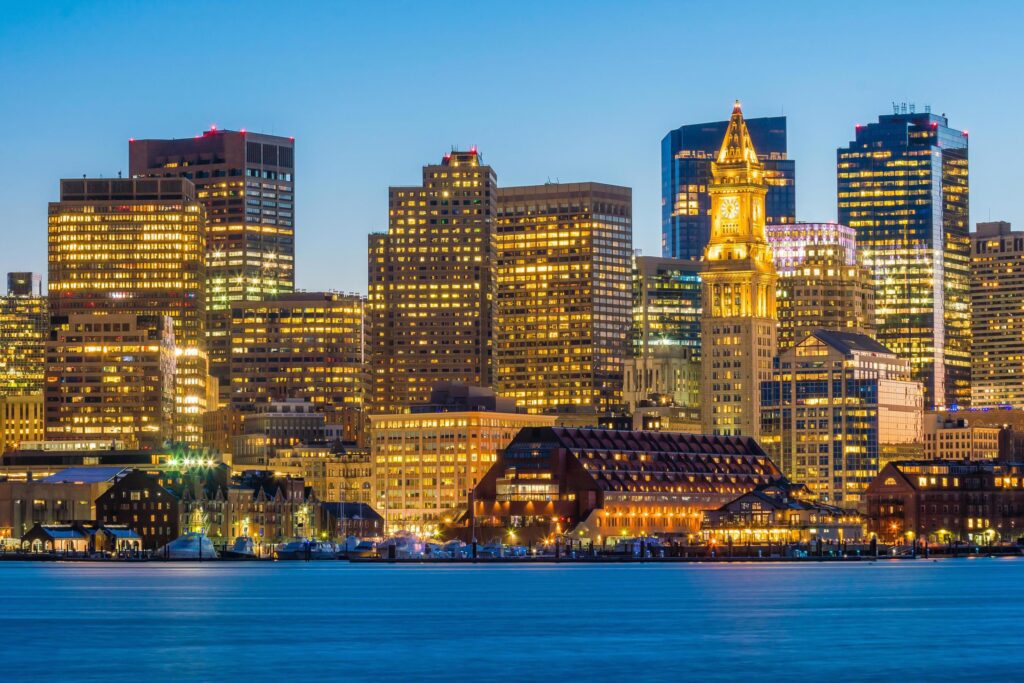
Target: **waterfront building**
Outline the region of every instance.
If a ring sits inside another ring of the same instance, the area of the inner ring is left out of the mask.
[[[369,235],[367,308],[370,334],[368,346],[371,380],[371,411],[378,413],[404,412],[412,405],[426,401],[434,384],[446,380],[485,386],[491,385],[492,291],[491,287],[493,223],[496,211],[496,176],[492,168],[483,164],[476,149],[447,153],[439,164],[424,166],[422,186],[390,187],[388,233]]]
[[[924,415],[923,458],[930,460],[974,460],[1009,459],[1013,456],[1005,450],[1008,443],[1003,438],[1004,427],[996,425],[974,424],[972,419],[954,419],[930,411]]]
[[[282,401],[256,404],[253,410],[244,415],[241,434],[232,438],[232,466],[235,471],[251,469],[266,469],[277,448],[286,448],[301,443],[319,442],[325,440],[325,416],[316,410],[311,402],[301,399],[286,399]]]
[[[45,438],[55,440],[102,439],[121,440],[131,448],[159,448],[172,436],[175,404],[175,339],[171,317],[117,313],[82,313],[54,317],[47,349],[47,372],[45,392]]]
[[[785,350],[817,329],[841,330],[874,336],[874,281],[857,255],[855,230],[836,223],[793,223],[766,226],[766,235],[778,274],[777,301],[779,324],[779,350]]]
[[[951,128],[946,116],[902,110],[880,117],[876,123],[856,126],[855,139],[837,152],[838,220],[856,231],[858,249],[874,278],[876,327],[879,341],[898,355],[911,361],[914,379],[923,382],[928,409],[970,405],[971,318],[969,288],[968,133]]]
[[[263,547],[298,538],[318,538],[321,532],[329,530],[320,502],[313,490],[301,479],[274,475],[268,472],[250,471],[232,481],[227,490],[228,510],[228,536],[232,539],[242,536],[248,536],[254,539],[261,554],[270,548]]]
[[[1018,542],[1024,535],[1024,462],[911,460],[888,463],[867,488],[868,531],[885,542],[896,543],[919,540],[939,544],[961,541],[981,545],[992,545],[1002,541]]]
[[[765,196],[768,191],[764,168],[758,157],[737,100],[717,158],[711,164],[712,179],[707,189],[710,198],[711,236],[703,257],[701,338],[703,431],[707,434],[757,436],[760,426],[758,395],[760,382],[770,379],[772,359],[777,351],[776,274],[771,253],[765,234]]]
[[[662,141],[661,161],[662,177],[662,255],[669,257],[696,261],[701,259],[712,233],[711,199],[708,189],[713,180],[711,165],[719,154],[722,141],[731,122],[727,121],[687,125],[669,132]],[[746,119],[747,128],[759,161],[763,167],[764,180],[768,187],[764,205],[766,221],[772,225],[795,221],[795,161],[787,157],[787,124],[785,116]]]
[[[321,506],[332,537],[344,540],[351,536],[359,538],[375,538],[383,536],[385,532],[384,518],[368,504],[364,502],[324,502]]]
[[[0,454],[16,450],[26,441],[42,441],[45,437],[44,400],[43,391],[39,390],[31,394],[0,396]]]
[[[464,509],[468,495],[495,461],[499,452],[525,427],[554,425],[554,416],[469,409],[430,413],[370,415],[370,442],[375,480],[373,505],[385,518],[388,531],[404,530],[422,534],[431,534],[453,519]]]
[[[173,321],[176,362],[175,383],[174,439],[196,445],[201,439],[201,414],[206,411],[208,371],[205,337],[205,269],[203,255],[206,240],[203,207],[195,198],[195,187],[186,179],[78,179],[61,181],[61,201],[50,203],[48,245],[49,269],[48,288],[50,316],[61,319],[78,314],[96,316],[120,314],[136,316],[169,316]],[[59,376],[48,374],[48,385],[61,382]]]
[[[7,453],[0,457],[0,479],[11,481],[27,481],[38,480],[71,469],[110,468],[143,468],[153,470],[174,469],[180,459],[180,455],[171,449],[147,450],[126,449],[123,444],[114,440],[99,442],[72,442],[68,441],[24,442],[20,450]]]
[[[264,301],[239,301],[232,304],[230,329],[229,392],[231,405],[238,407],[262,402],[288,399],[305,399],[322,409],[362,411],[367,379],[364,368],[364,299],[359,295],[344,295],[332,292],[314,293],[282,294]]]
[[[532,413],[553,411],[565,406],[588,408],[599,414],[619,409],[623,402],[623,376],[631,317],[632,189],[597,183],[550,184],[499,189],[494,233],[494,383],[497,394],[514,399],[518,407]]]
[[[744,545],[858,541],[864,537],[864,520],[855,510],[845,509],[820,502],[803,485],[795,485],[783,479],[759,487],[714,510],[704,512],[701,527],[701,536],[704,542],[714,547]]]
[[[589,539],[600,545],[621,537],[664,535],[689,539],[699,533],[702,511],[715,509],[739,495],[781,477],[780,472],[753,439],[746,437],[551,427],[524,428],[500,454],[473,491],[465,529],[482,542],[502,539],[525,543],[550,538],[554,534],[571,534],[574,538]]]
[[[863,501],[864,491],[887,459],[905,456],[921,444],[923,403],[921,384],[910,379],[910,364],[870,338],[856,333],[818,330],[774,359],[772,379],[761,384],[761,444],[788,478],[805,486],[822,502],[842,507],[855,507]]]
[[[187,178],[196,188],[196,199],[203,206],[207,220],[205,254],[205,333],[208,339],[211,372],[219,378],[222,393],[227,393],[231,311],[234,302],[270,298],[294,290],[295,210],[295,179],[294,138],[242,131],[220,130],[214,127],[195,138],[131,140],[129,146],[129,172],[134,177]]]
[[[95,500],[127,471],[123,466],[104,467],[68,468],[56,474],[29,481],[0,480],[0,538],[22,538],[35,524],[67,524],[96,518]]]
[[[972,405],[979,407],[1003,407],[1024,408],[1024,299],[1024,232],[1012,230],[1009,222],[978,222],[976,232],[971,234],[970,285],[972,350],[971,361],[971,389]]]
[[[28,395],[42,390],[45,364],[45,347],[48,331],[48,300],[32,286],[39,276],[29,273],[8,273],[8,287],[6,296],[0,297],[0,398],[8,396]]]

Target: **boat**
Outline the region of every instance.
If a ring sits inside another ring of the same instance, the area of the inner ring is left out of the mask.
[[[332,560],[337,559],[339,550],[334,543],[327,541],[318,541],[311,539],[295,539],[279,544],[275,550],[275,558],[279,560]]]
[[[370,558],[378,556],[377,546],[376,543],[370,540],[364,540],[358,542],[356,545],[347,551],[347,556],[350,558]]]
[[[243,559],[256,559],[255,546],[253,539],[247,536],[238,536],[230,548],[225,549],[222,553],[223,559],[232,559],[236,560]]]
[[[218,556],[211,540],[203,532],[188,532],[158,549],[154,556],[159,559],[174,560],[216,560]]]

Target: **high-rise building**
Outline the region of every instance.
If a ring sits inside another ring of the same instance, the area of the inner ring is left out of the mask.
[[[48,331],[48,307],[46,297],[34,290],[33,283],[36,277],[31,273],[8,273],[8,294],[0,298],[0,397],[24,395],[40,392],[43,388],[45,357],[45,347]]]
[[[54,316],[48,345],[45,396],[45,432],[47,440],[99,440],[122,441],[131,448],[160,448],[167,439],[171,438],[175,403],[175,341],[170,316],[136,315],[120,313],[75,313],[67,316]]]
[[[368,285],[369,353],[371,380],[370,411],[385,413],[404,412],[410,405],[426,401],[434,384],[445,381],[459,381],[475,385],[491,384],[491,303],[492,233],[497,197],[494,169],[483,164],[475,147],[467,151],[446,153],[439,164],[424,166],[422,186],[389,188],[389,225],[387,234],[370,234],[368,254]]]
[[[978,223],[976,232],[971,235],[970,287],[972,352],[971,373],[972,405],[976,407],[1010,406],[1024,409],[1024,232],[1014,232],[1008,222]]]
[[[23,442],[43,441],[45,437],[44,430],[44,403],[43,392],[40,390],[30,394],[0,396],[0,453],[17,450]]]
[[[837,151],[838,221],[855,229],[858,248],[875,282],[875,312],[878,341],[912,363],[913,376],[924,384],[926,405],[937,408],[968,405],[970,400],[970,363],[971,343],[969,286],[968,155],[968,133],[951,128],[945,116],[903,110],[879,117],[879,122],[857,126],[853,142]]]
[[[918,455],[922,436],[923,401],[921,384],[910,379],[910,364],[869,337],[851,332],[818,330],[775,358],[772,379],[761,384],[761,444],[788,478],[806,486],[824,502],[855,507],[882,465],[894,458]]]
[[[206,264],[206,286],[207,332],[211,371],[220,381],[222,401],[227,399],[230,339],[229,327],[233,302],[244,300],[259,300],[292,291],[294,287],[295,213],[295,179],[294,138],[242,131],[219,130],[215,127],[194,138],[131,140],[129,147],[129,167],[131,176],[180,177],[189,179],[196,186],[196,197],[205,209],[207,219]]]
[[[817,329],[844,330],[874,336],[874,282],[858,256],[854,229],[835,223],[793,223],[766,226],[766,234],[778,273],[777,298],[779,325],[779,350],[785,350]]]
[[[237,301],[232,306],[230,373],[230,399],[233,406],[295,398],[305,398],[318,407],[348,408],[357,411],[362,409],[366,383],[363,360],[364,342],[364,299],[359,295],[346,295],[329,292],[287,294],[263,301]]]
[[[551,184],[499,189],[494,235],[494,358],[496,391],[530,413],[539,413],[568,407],[606,413],[622,405],[624,361],[628,355],[631,311],[632,189],[597,183]]]
[[[770,248],[765,237],[765,196],[768,191],[763,168],[752,142],[737,100],[717,158],[711,164],[712,180],[707,189],[711,200],[711,237],[704,254],[705,269],[702,274],[702,314],[701,325],[702,389],[701,396],[703,431],[708,434],[757,437],[760,426],[759,407],[759,383],[771,378],[772,359],[777,352],[776,274]]]
[[[632,352],[626,363],[625,382],[625,402],[633,414],[641,402],[693,407],[699,405],[700,376],[701,262],[680,259],[635,256],[633,264],[633,305]]]
[[[201,416],[207,405],[208,367],[205,334],[205,271],[204,260],[205,224],[203,207],[196,199],[194,186],[187,179],[78,179],[61,181],[61,201],[49,204],[48,256],[49,260],[48,290],[50,315],[63,318],[76,314],[127,314],[133,316],[170,316],[172,320],[177,359],[175,384],[176,400],[174,439],[197,444],[201,438]]]
[[[717,157],[730,120],[710,123],[687,125],[669,132],[662,141],[662,255],[691,260],[700,260],[712,234],[711,199],[707,188],[712,183],[711,163]],[[787,158],[787,125],[785,116],[746,119],[747,130],[763,167],[763,181],[768,187],[765,199],[765,219],[767,223],[777,224],[795,221],[795,161]]]

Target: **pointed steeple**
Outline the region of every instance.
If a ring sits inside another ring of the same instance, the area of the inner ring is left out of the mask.
[[[718,164],[750,162],[757,164],[758,158],[743,117],[740,102],[736,100],[727,130],[717,158]]]

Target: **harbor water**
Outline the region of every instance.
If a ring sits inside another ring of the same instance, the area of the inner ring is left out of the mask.
[[[401,565],[330,563],[44,563],[0,562],[2,592],[0,681],[74,681],[445,680],[585,681],[602,680],[894,680],[1018,680],[1024,677],[1023,559],[983,558],[843,563],[531,565]]]

